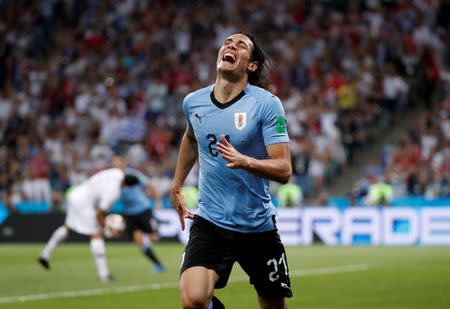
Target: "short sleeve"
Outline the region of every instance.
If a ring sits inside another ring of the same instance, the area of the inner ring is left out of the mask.
[[[289,138],[287,130],[287,125],[285,112],[281,102],[278,97],[272,95],[267,102],[263,102],[262,111],[261,109],[262,125],[262,130],[263,134],[264,142],[266,146],[277,143],[289,143]]]
[[[186,119],[187,123],[187,128],[189,132],[193,132],[193,128],[191,122],[190,123],[189,112],[189,105],[188,100],[189,96],[190,95],[186,96],[183,102],[183,107],[182,105],[184,115]]]

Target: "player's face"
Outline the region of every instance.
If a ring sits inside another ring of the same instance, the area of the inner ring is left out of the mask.
[[[242,34],[235,34],[228,37],[224,42],[218,53],[217,62],[217,69],[219,73],[224,74],[236,76],[240,76],[247,73],[249,70],[254,72],[257,68],[257,63],[251,61],[251,54],[253,50],[253,45],[251,40],[246,36]]]

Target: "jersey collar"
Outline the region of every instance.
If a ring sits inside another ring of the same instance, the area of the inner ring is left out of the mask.
[[[244,89],[234,98],[228,102],[224,103],[221,103],[215,98],[214,93],[214,88],[213,88],[210,94],[211,101],[212,101],[214,105],[221,109],[224,109],[230,106],[236,102],[240,99],[246,94]]]

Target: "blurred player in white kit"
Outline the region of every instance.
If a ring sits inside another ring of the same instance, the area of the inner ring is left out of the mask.
[[[120,196],[122,183],[125,175],[124,171],[125,163],[121,157],[114,157],[112,163],[113,168],[106,169],[95,174],[81,184],[75,187],[68,193],[67,200],[67,212],[64,225],[56,229],[38,258],[40,265],[49,271],[50,268],[49,261],[52,254],[57,245],[66,239],[70,232],[74,232],[85,235],[90,236],[90,248],[96,264],[99,279],[103,282],[113,281],[114,277],[110,273],[107,263],[105,245],[102,232],[107,211]]]

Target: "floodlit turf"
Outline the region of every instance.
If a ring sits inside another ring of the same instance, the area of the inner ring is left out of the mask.
[[[97,282],[94,263],[87,244],[65,245],[58,248],[51,263],[52,271],[46,272],[37,265],[36,258],[41,249],[41,245],[0,245],[0,308],[67,309],[130,308],[180,308],[178,293],[178,271],[183,249],[181,245],[156,245],[155,250],[168,267],[167,273],[153,273],[150,266],[137,249],[130,244],[113,244],[106,246],[111,270],[118,280],[110,285]],[[393,248],[372,247],[334,248],[317,246],[313,247],[288,247],[288,253],[294,297],[288,301],[291,308],[450,308],[450,247],[427,247]],[[235,266],[229,285],[223,290],[219,290],[216,294],[225,304],[227,309],[258,308],[255,293],[239,267]]]

